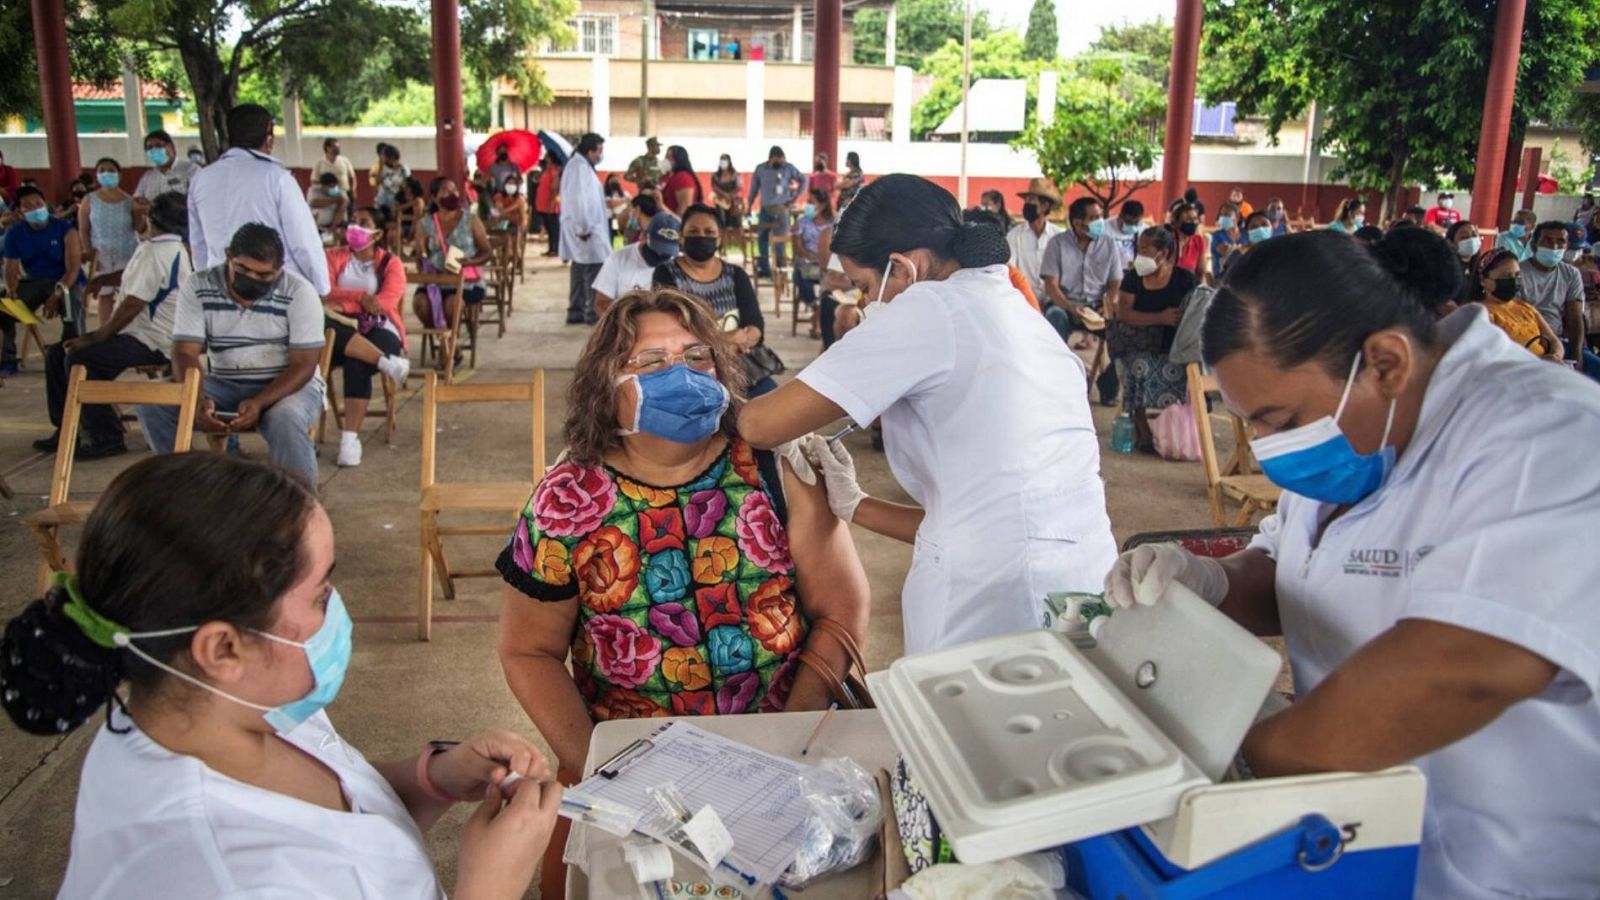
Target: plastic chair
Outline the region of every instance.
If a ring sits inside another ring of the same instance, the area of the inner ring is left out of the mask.
[[[440,523],[440,514],[468,512],[520,513],[545,469],[545,438],[544,369],[537,369],[529,382],[443,384],[435,371],[425,373],[423,400],[420,502],[420,548],[418,640],[430,640],[435,572],[446,601],[455,599],[455,579],[498,575],[494,567],[478,570],[452,570],[447,560],[442,539],[447,536],[505,536],[508,525],[445,526]],[[532,463],[530,480],[495,482],[480,481],[440,482],[436,480],[436,458],[438,405],[469,402],[529,402],[532,416]]]
[[[454,355],[459,344],[464,310],[467,305],[462,297],[464,289],[464,276],[461,272],[453,273],[427,273],[407,271],[407,284],[419,286],[435,285],[443,289],[452,290],[460,302],[455,304],[455,311],[447,328],[436,328],[425,322],[421,323],[421,365],[427,365],[430,353],[441,360],[446,383],[453,383],[455,366]]]
[[[1204,371],[1198,363],[1190,363],[1187,368],[1189,399],[1199,431],[1202,460],[1206,475],[1213,522],[1218,526],[1242,527],[1249,524],[1257,514],[1270,513],[1275,509],[1282,491],[1263,475],[1243,472],[1224,473],[1218,461],[1210,415],[1207,411],[1206,394],[1218,390],[1214,375]],[[1226,502],[1231,500],[1240,503],[1239,511],[1230,520],[1226,514]],[[1236,452],[1229,464],[1230,468],[1245,466],[1244,459]],[[1243,432],[1242,423],[1236,423],[1236,435]]]
[[[83,524],[94,505],[92,501],[72,501],[69,495],[82,409],[85,404],[129,404],[177,406],[179,413],[173,453],[187,452],[191,446],[202,374],[196,369],[188,370],[184,382],[88,381],[84,366],[76,365],[71,369],[47,507],[27,515],[22,521],[32,534],[39,550],[38,591],[46,590],[52,571],[70,571],[70,564],[59,542],[59,530],[65,526]]]

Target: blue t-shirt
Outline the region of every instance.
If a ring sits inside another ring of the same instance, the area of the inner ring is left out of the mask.
[[[52,217],[44,228],[36,229],[25,222],[18,222],[6,231],[0,250],[6,260],[19,260],[26,278],[59,280],[65,273],[65,251],[67,234],[75,229],[75,225],[61,218]]]

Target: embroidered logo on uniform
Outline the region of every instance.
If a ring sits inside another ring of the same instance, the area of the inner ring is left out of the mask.
[[[1344,574],[1397,578],[1404,574],[1405,566],[1405,555],[1400,551],[1391,548],[1352,549],[1343,564]]]

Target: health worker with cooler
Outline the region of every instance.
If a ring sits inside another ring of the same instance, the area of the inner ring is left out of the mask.
[[[1429,780],[1416,895],[1423,898],[1600,897],[1600,616],[1593,594],[1600,568],[1590,537],[1600,514],[1600,473],[1591,460],[1600,439],[1600,389],[1570,370],[1542,361],[1507,338],[1474,303],[1438,321],[1421,301],[1422,279],[1385,239],[1370,247],[1335,234],[1311,232],[1268,240],[1237,262],[1210,304],[1201,348],[1227,403],[1255,429],[1251,446],[1266,475],[1285,490],[1277,513],[1264,521],[1250,548],[1222,561],[1197,558],[1170,544],[1140,547],[1121,557],[1106,586],[1111,604],[1154,603],[1176,579],[1258,634],[1285,637],[1298,701],[1255,725],[1244,740],[1241,759],[1258,776],[1373,770],[1412,762]]]
[[[1006,264],[1010,252],[1000,230],[980,223],[963,224],[958,204],[948,192],[926,179],[896,173],[865,186],[837,224],[832,246],[852,284],[878,301],[865,320],[786,385],[745,405],[738,422],[745,439],[764,449],[808,434],[846,415],[863,427],[881,417],[888,460],[897,480],[920,506],[906,506],[863,495],[843,444],[809,438],[806,453],[822,469],[830,505],[840,518],[915,545],[913,560],[903,588],[905,648],[908,655],[991,635],[1040,628],[1046,592],[1097,590],[1116,558],[1099,470],[1099,448],[1088,404],[1085,368],[1011,284]]]

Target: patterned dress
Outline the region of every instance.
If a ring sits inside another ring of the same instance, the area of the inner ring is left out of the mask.
[[[537,486],[496,566],[507,582],[536,601],[579,600],[578,621],[572,640],[573,676],[594,720],[779,711],[784,708],[808,629],[799,609],[787,536],[750,445],[736,439],[700,476],[674,489],[646,485],[605,466],[557,465]]]

